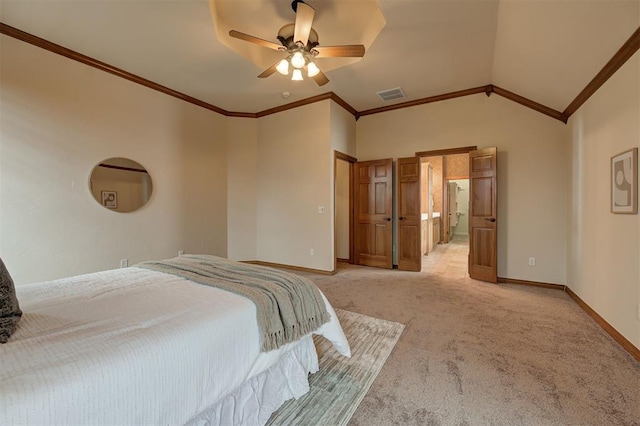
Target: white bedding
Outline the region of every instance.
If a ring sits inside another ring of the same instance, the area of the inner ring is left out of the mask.
[[[241,296],[158,272],[135,268],[127,268],[18,287],[17,294],[24,315],[9,343],[0,346],[0,424],[186,424],[232,393],[240,384],[274,366],[280,354],[291,350],[295,343],[268,353],[261,353],[254,304]],[[349,347],[333,310],[324,298],[333,320],[317,332],[331,340],[338,351],[349,356]]]

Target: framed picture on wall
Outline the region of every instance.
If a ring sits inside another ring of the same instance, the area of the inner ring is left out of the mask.
[[[625,214],[637,214],[638,210],[638,148],[632,148],[611,158],[611,212]]]
[[[102,204],[106,207],[112,209],[117,209],[117,192],[113,191],[101,191]]]

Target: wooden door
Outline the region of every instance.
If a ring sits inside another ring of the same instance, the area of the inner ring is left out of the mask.
[[[392,253],[392,238],[393,234],[392,207],[393,181],[392,170],[392,159],[377,160],[355,163],[355,246],[355,264],[392,269],[393,264]]]
[[[422,260],[421,239],[422,234],[421,225],[421,179],[420,174],[421,168],[419,156],[409,158],[401,158],[397,160],[398,182],[397,212],[398,216],[398,251],[398,269],[410,271],[421,271]]]
[[[471,278],[497,283],[497,148],[488,148],[469,152],[470,191],[469,210],[470,219],[469,226],[469,271]]]

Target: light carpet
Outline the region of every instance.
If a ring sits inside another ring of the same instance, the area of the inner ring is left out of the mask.
[[[319,357],[320,371],[310,376],[310,391],[298,400],[291,400],[286,403],[269,419],[268,425],[346,425],[371,386],[397,342],[404,329],[404,325],[347,311],[335,309],[351,348],[352,355],[350,359],[342,356],[322,337],[314,337]]]
[[[349,422],[349,426],[500,425],[562,426],[567,425],[640,425],[640,364],[608,335],[565,293],[558,290],[525,286],[484,283],[454,274],[416,273],[340,264],[336,275],[306,274],[319,286],[334,307],[406,324],[403,333],[386,363]]]

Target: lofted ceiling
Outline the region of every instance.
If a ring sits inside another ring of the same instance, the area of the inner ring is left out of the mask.
[[[376,0],[386,22],[362,59],[329,66],[326,71],[330,83],[320,88],[311,79],[296,83],[277,73],[266,79],[256,78],[264,69],[218,40],[208,0],[0,0],[0,21],[6,24],[228,111],[254,113],[332,91],[359,112],[394,104],[380,99],[375,92],[400,87],[408,97],[394,102],[404,102],[492,84],[562,112],[640,26],[640,0]],[[237,30],[275,42],[278,28],[296,19],[289,0],[234,0],[225,6],[236,9],[241,17],[233,23]],[[344,10],[353,8],[361,0],[305,0],[317,11],[313,26],[319,35],[321,45],[355,44]],[[281,95],[290,92],[288,99]]]

